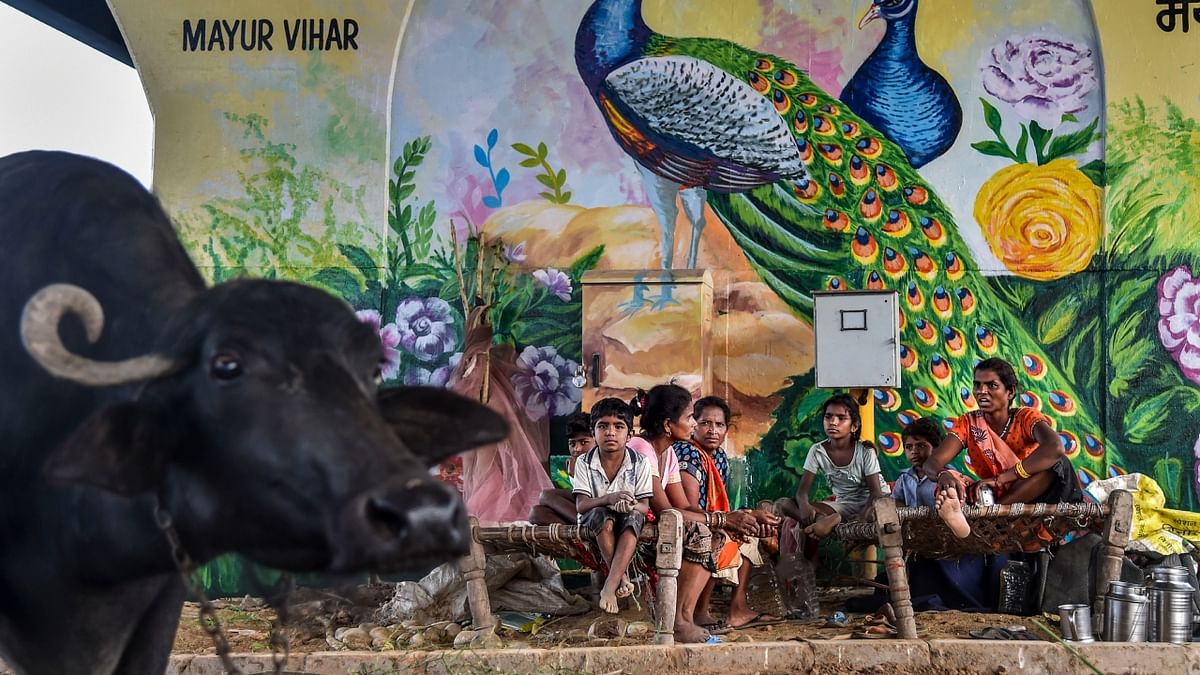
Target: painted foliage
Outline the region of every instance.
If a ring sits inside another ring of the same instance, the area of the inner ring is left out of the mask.
[[[918,416],[949,418],[972,408],[971,367],[980,358],[1003,355],[1017,366],[1023,391],[1019,401],[1050,416],[1083,482],[1135,470],[1157,477],[1171,505],[1194,508],[1200,441],[1190,419],[1200,407],[1200,264],[1195,258],[1197,105],[1178,83],[1163,89],[1106,61],[1099,46],[1119,55],[1167,34],[1152,10],[1018,0],[858,0],[615,0],[507,3],[496,0],[448,0],[413,5],[396,64],[389,149],[344,82],[345,66],[311,54],[305,60],[305,87],[283,97],[317,97],[330,123],[295,127],[233,97],[220,99],[219,134],[236,153],[232,174],[171,202],[193,254],[217,281],[242,272],[296,278],[322,285],[346,298],[380,334],[386,381],[454,386],[471,372],[470,335],[481,324],[505,351],[505,395],[539,461],[548,450],[546,428],[581,403],[582,274],[590,270],[702,267],[713,273],[712,392],[726,397],[741,414],[731,451],[746,455],[758,497],[791,493],[808,447],[820,437],[819,406],[829,393],[812,388],[811,292],[884,287],[901,292],[903,388],[875,391],[878,445],[888,478],[902,469],[901,428]],[[635,289],[614,308],[646,338],[645,345],[622,344],[626,373],[653,372],[679,299],[668,290],[654,297]],[[385,152],[391,166],[384,186],[342,170],[353,154]],[[369,216],[373,194],[386,192],[386,219]]]

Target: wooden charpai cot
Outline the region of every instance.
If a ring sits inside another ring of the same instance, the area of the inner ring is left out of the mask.
[[[540,525],[518,524],[482,527],[476,518],[470,517],[471,543],[470,553],[459,561],[459,567],[466,580],[469,606],[474,630],[491,631],[496,627],[484,576],[487,554],[522,552],[553,557],[579,559],[582,547],[591,543],[579,525]],[[674,644],[673,632],[676,610],[678,575],[682,564],[683,522],[681,514],[677,510],[669,509],[659,513],[656,522],[646,524],[639,535],[639,547],[652,546],[658,580],[655,595],[655,644]]]
[[[1095,625],[1103,625],[1104,599],[1109,583],[1119,579],[1125,549],[1129,543],[1133,516],[1132,493],[1116,489],[1105,503],[1024,504],[962,507],[973,533],[958,540],[931,507],[899,507],[889,495],[874,501],[875,522],[858,521],[838,525],[832,534],[850,546],[878,544],[882,549],[900,639],[918,638],[905,565],[906,552],[934,558],[950,558],[968,554],[1010,553],[1060,545],[1068,535],[1094,531],[1102,536],[1099,572],[1096,576]],[[578,525],[509,525],[482,527],[474,517],[470,518],[471,550],[458,564],[466,580],[473,627],[488,632],[496,626],[484,577],[486,554],[520,552],[564,558],[579,558],[580,546],[589,544]],[[656,595],[655,644],[673,644],[678,576],[682,561],[683,521],[678,510],[664,510],[655,523],[647,524],[639,535],[639,546],[652,545],[658,580]]]
[[[1129,543],[1133,517],[1133,494],[1124,490],[1114,490],[1105,504],[1090,503],[1024,504],[981,506],[964,506],[962,510],[971,527],[971,534],[961,539],[954,536],[932,507],[898,507],[891,496],[885,496],[874,501],[875,522],[857,521],[838,525],[832,534],[850,546],[878,544],[883,550],[891,600],[896,614],[900,639],[915,639],[917,634],[904,556],[913,553],[932,558],[952,558],[969,554],[1010,553],[1049,548],[1062,544],[1068,535],[1093,531],[1101,536],[1100,568],[1097,573],[1094,610],[1096,625],[1103,625],[1104,597],[1110,582],[1119,580],[1124,552]]]

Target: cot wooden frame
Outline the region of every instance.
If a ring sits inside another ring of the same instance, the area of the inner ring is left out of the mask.
[[[538,555],[548,554],[558,557],[574,557],[576,545],[587,541],[579,525],[505,525],[482,528],[475,517],[470,517],[471,547],[469,554],[458,562],[466,580],[468,596],[474,630],[494,631],[495,623],[484,577],[486,554],[522,551]],[[677,601],[678,577],[682,562],[683,520],[679,510],[669,509],[658,514],[657,522],[645,526],[639,536],[639,544],[654,543],[655,565],[657,571],[655,644],[672,645]]]
[[[1020,550],[1012,547],[996,548],[996,542],[978,534],[956,543],[935,511],[929,507],[899,507],[889,495],[874,501],[875,521],[840,524],[833,533],[849,545],[879,544],[884,553],[884,561],[900,639],[917,639],[917,631],[905,565],[905,553],[917,553],[933,557],[944,557],[979,552],[1011,553]],[[1103,625],[1104,599],[1109,583],[1119,579],[1125,549],[1129,543],[1133,514],[1132,493],[1116,489],[1105,504],[1026,504],[964,507],[963,512],[975,531],[1001,532],[1046,527],[1057,534],[1052,546],[1060,542],[1064,531],[1093,530],[1102,536],[1101,567],[1097,575],[1093,625]],[[473,626],[476,630],[491,631],[496,627],[484,578],[486,554],[518,551],[572,558],[577,544],[586,542],[578,525],[510,525],[482,528],[475,517],[470,518],[471,552],[458,562],[466,580]],[[639,543],[653,543],[657,573],[655,644],[673,645],[678,577],[682,562],[683,520],[677,509],[663,510],[656,523],[646,525],[640,534]]]
[[[1106,504],[1083,503],[1063,504],[1024,504],[963,507],[963,514],[972,525],[973,535],[958,541],[931,507],[898,507],[891,496],[881,497],[874,502],[875,521],[846,523],[835,527],[834,535],[850,545],[876,543],[882,548],[892,604],[896,614],[899,637],[903,639],[917,639],[917,633],[905,563],[905,553],[917,553],[932,557],[945,557],[978,552],[1011,553],[1022,550],[1013,546],[996,547],[996,537],[977,534],[980,529],[991,533],[1016,531],[1015,539],[1042,526],[1056,535],[1050,546],[1057,545],[1068,531],[1094,530],[1101,535],[1101,566],[1097,573],[1093,611],[1097,626],[1103,625],[1104,597],[1110,582],[1119,580],[1124,552],[1129,543],[1133,516],[1132,493],[1118,489],[1110,495]]]

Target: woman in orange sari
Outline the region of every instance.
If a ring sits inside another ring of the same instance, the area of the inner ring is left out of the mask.
[[[1012,407],[1017,393],[1017,379],[1013,367],[1004,359],[990,358],[978,363],[974,370],[973,393],[979,408],[958,418],[944,441],[931,455],[925,465],[925,474],[937,477],[939,514],[960,538],[969,534],[969,527],[961,514],[961,503],[975,503],[979,486],[990,486],[999,504],[1077,502],[1083,499],[1077,476],[1068,458],[1061,440],[1044,415],[1032,408]],[[973,470],[981,479],[969,486],[966,477],[945,467],[965,448]]]

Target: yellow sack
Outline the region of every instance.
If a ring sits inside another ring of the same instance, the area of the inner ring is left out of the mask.
[[[1133,518],[1130,549],[1152,551],[1165,555],[1186,553],[1192,548],[1191,541],[1200,541],[1200,513],[1165,508],[1165,496],[1157,482],[1144,474],[1134,473],[1089,483],[1085,491],[1100,503],[1104,503],[1113,489],[1131,490],[1133,499]]]

